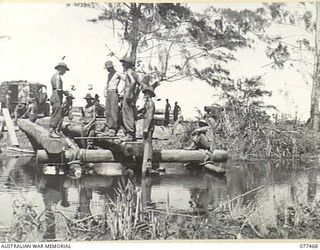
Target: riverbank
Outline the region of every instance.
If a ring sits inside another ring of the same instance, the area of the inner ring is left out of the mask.
[[[222,149],[228,151],[229,159],[238,160],[249,160],[253,161],[261,159],[303,161],[317,160],[320,153],[320,133],[310,130],[303,124],[295,124],[285,121],[275,123],[257,124],[249,130],[243,130],[238,127],[222,126],[222,124],[217,124],[214,120],[209,119],[210,128],[207,133],[207,135],[211,142],[214,149]],[[191,145],[193,136],[191,134],[197,127],[197,122],[193,121],[181,121],[165,126],[156,126],[154,134],[153,147],[156,149],[183,149]],[[21,130],[16,131],[19,142],[22,149],[32,149],[27,137]],[[49,117],[40,119],[36,122],[47,129],[49,122]],[[137,129],[137,137],[142,137],[142,120],[138,120],[136,125]],[[5,131],[1,140],[2,144],[1,147],[4,148],[8,146],[8,135]],[[102,119],[98,124],[98,130],[103,121]],[[71,122],[80,122],[76,120]],[[119,134],[123,134],[121,130]]]

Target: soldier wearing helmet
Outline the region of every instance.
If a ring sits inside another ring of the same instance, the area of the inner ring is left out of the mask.
[[[66,71],[69,71],[69,69],[65,63],[61,62],[54,68],[58,71],[52,76],[51,80],[52,90],[52,94],[50,99],[50,103],[52,107],[52,113],[51,117],[49,130],[50,134],[50,137],[55,138],[59,138],[61,137],[60,132],[60,125],[62,124],[63,116],[62,104],[63,94],[64,93],[63,88],[63,83],[61,77],[62,76],[64,75]]]
[[[211,144],[209,139],[207,135],[206,134],[209,128],[209,124],[204,120],[202,119],[198,121],[199,128],[196,129],[190,134],[194,136],[192,140],[192,144],[188,147],[184,149],[198,149],[211,150]]]

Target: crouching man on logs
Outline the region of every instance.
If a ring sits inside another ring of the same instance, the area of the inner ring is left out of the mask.
[[[190,150],[196,149],[194,150],[201,149],[212,151],[211,144],[210,140],[206,133],[208,133],[207,132],[209,128],[209,124],[204,120],[202,119],[198,121],[199,128],[195,129],[191,134],[193,137],[191,146],[184,148]]]
[[[84,109],[81,109],[83,118],[82,129],[83,136],[88,137],[94,137],[95,135],[96,114],[96,107],[94,102],[94,98],[89,94],[87,94],[84,98],[87,102],[87,104]],[[87,149],[92,148],[93,148],[93,139],[88,139],[86,144],[85,142],[84,145]]]

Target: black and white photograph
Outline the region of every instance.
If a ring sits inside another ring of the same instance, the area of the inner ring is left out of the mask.
[[[310,240],[310,244],[299,244],[297,248],[317,248],[320,235],[320,2],[202,3],[180,2],[155,3],[149,2],[0,2],[0,244],[44,243],[38,248],[69,248],[67,242],[160,242],[185,241],[200,242],[209,240],[235,242],[275,240]]]

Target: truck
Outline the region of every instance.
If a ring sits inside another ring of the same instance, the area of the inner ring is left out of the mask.
[[[0,98],[1,106],[4,107],[6,102],[6,96],[9,90],[11,91],[11,100],[12,110],[14,110],[18,103],[23,101],[27,101],[28,98],[35,98],[37,102],[39,111],[39,115],[45,117],[50,115],[50,105],[48,101],[47,90],[47,86],[36,82],[31,82],[24,80],[17,80],[15,81],[7,81],[1,82],[0,87]]]

